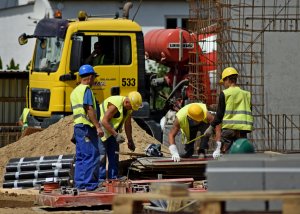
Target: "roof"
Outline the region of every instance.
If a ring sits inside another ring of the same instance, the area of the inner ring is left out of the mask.
[[[8,79],[12,78],[27,79],[29,78],[29,71],[27,70],[0,70],[0,79]]]

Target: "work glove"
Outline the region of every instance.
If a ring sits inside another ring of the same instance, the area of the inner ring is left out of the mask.
[[[172,156],[172,160],[175,162],[180,162],[180,158],[177,148],[175,144],[173,144],[169,146],[169,150]]]
[[[119,133],[118,133],[114,136],[115,138],[117,143],[120,144],[124,143],[125,142],[125,138]]]
[[[214,130],[214,127],[210,125],[205,131],[204,134],[204,136],[209,137],[213,134]]]
[[[134,142],[131,140],[129,141],[128,142],[128,149],[132,151],[133,152],[134,152],[136,147],[135,146]]]
[[[217,146],[214,152],[213,153],[213,157],[214,159],[218,159],[221,155],[221,143],[222,142],[218,141],[216,142]]]

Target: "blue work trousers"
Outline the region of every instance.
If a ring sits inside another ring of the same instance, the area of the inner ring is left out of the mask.
[[[119,152],[119,145],[116,141],[115,137],[111,135],[108,139],[103,142],[100,142],[99,146],[100,150],[100,165],[99,176],[101,181],[105,180],[106,178],[109,179],[116,179],[119,177],[118,176],[119,154],[116,154],[116,152]],[[106,156],[108,160],[108,166],[107,177],[106,175]]]
[[[75,173],[74,177],[75,187],[79,189],[85,189],[89,191],[93,190],[97,188],[99,183],[99,166],[100,160],[99,143],[97,134],[96,129],[91,127],[87,125],[80,125],[82,124],[74,126],[74,132],[76,143],[76,152],[75,169]]]

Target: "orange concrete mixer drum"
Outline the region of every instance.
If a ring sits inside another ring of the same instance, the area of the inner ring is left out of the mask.
[[[195,38],[188,32],[184,30],[177,28],[179,29],[160,29],[152,30],[146,33],[144,38],[145,44],[145,50],[147,53],[149,58],[156,61],[161,62],[159,61],[164,61],[168,63],[173,63],[187,61],[189,56],[188,57],[188,52],[194,50],[195,46]],[[180,39],[182,46],[182,55],[181,59],[179,58],[180,48]]]

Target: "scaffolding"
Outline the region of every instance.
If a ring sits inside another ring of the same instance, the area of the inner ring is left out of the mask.
[[[216,44],[217,59],[213,62],[216,68],[213,78],[209,78],[217,92],[211,95],[217,104],[218,95],[222,89],[218,84],[223,69],[229,66],[235,67],[239,72],[238,84],[244,89],[252,92],[252,107],[254,119],[254,125],[255,129],[250,136],[257,150],[262,151],[269,150],[283,152],[300,152],[300,115],[275,115],[265,114],[264,106],[265,102],[264,87],[264,36],[265,32],[300,32],[300,8],[299,0],[263,0],[259,1],[239,0],[189,0],[189,31],[195,34],[197,39],[201,35],[205,38],[212,34],[216,35],[214,41],[210,40],[206,41],[208,43]],[[202,83],[202,78],[205,74],[201,67],[206,66],[207,61],[200,61],[202,55],[204,59],[207,54],[203,50],[190,53],[189,74],[193,91],[192,99],[207,102],[208,97],[203,96],[203,93],[208,86]],[[199,39],[196,43],[202,42]]]

